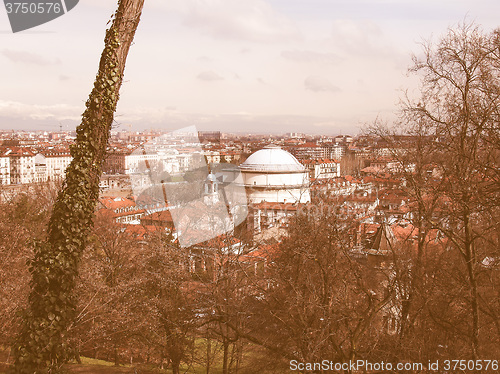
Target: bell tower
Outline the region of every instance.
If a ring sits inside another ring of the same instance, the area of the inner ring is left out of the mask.
[[[212,205],[218,203],[219,201],[219,194],[218,187],[219,183],[217,179],[214,174],[210,172],[207,177],[204,183],[203,194],[203,199],[204,203],[208,205]]]

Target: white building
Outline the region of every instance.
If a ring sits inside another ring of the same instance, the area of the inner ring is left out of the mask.
[[[322,147],[322,157],[327,158],[339,160],[345,155],[347,147],[345,144],[340,144],[337,143],[333,144],[324,144]]]
[[[66,169],[72,161],[72,157],[67,149],[56,149],[50,148],[38,153],[35,157],[35,182],[58,181],[65,179],[65,173]]]
[[[310,178],[315,179],[331,179],[335,178],[340,177],[340,162],[336,160],[324,159],[314,159],[312,160],[305,160],[304,163],[306,167],[310,173]]]
[[[10,159],[7,154],[5,156],[5,152],[1,152],[0,155],[0,185],[9,185],[10,183]]]
[[[35,166],[33,182],[38,183],[47,181],[47,174],[46,159],[44,155],[40,153],[39,153],[34,156],[35,164]]]
[[[21,147],[11,147],[3,154],[10,158],[10,184],[25,184],[34,182],[35,174],[35,155],[30,149]]]
[[[309,179],[309,172],[293,155],[283,150],[279,146],[273,145],[269,145],[252,154],[240,167],[244,185],[246,189],[249,203],[273,202],[282,203],[305,203],[310,202]]]
[[[175,174],[188,169],[190,162],[190,154],[182,154],[173,148],[168,150],[163,150],[147,153],[142,153],[137,151],[125,156],[125,173],[130,174],[144,172],[148,170],[161,172],[165,171],[171,174]]]
[[[206,158],[208,163],[220,163],[221,161],[221,155],[219,151],[206,151],[205,150],[204,155]]]

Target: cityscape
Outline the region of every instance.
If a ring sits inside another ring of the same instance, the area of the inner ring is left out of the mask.
[[[15,3],[5,0],[6,13],[0,12],[1,63],[0,124],[0,374],[397,374],[401,373],[432,374],[498,373],[500,357],[500,33],[497,0],[447,2],[443,1],[207,0],[119,0],[115,2],[66,0],[49,4],[31,0]]]
[[[160,238],[167,243],[160,246],[164,256],[172,256],[180,268],[174,278],[180,289],[193,288],[197,300],[178,300],[168,307],[196,308],[220,294],[235,291],[229,308],[263,308],[239,298],[254,292],[270,297],[276,290],[267,283],[276,281],[274,272],[297,256],[316,256],[315,251],[325,249],[324,237],[308,238],[297,228],[314,224],[314,235],[334,227],[340,232],[333,245],[355,264],[347,265],[330,258],[323,259],[336,269],[330,276],[337,278],[336,271],[354,271],[350,281],[368,283],[362,286],[369,297],[358,301],[365,303],[367,313],[371,322],[363,328],[364,334],[391,339],[401,335],[407,323],[404,315],[411,285],[401,277],[403,271],[411,271],[415,260],[424,255],[432,263],[448,253],[453,245],[446,231],[454,228],[447,211],[448,199],[441,196],[429,203],[432,193],[426,191],[429,219],[440,221],[441,228],[428,226],[419,217],[418,199],[415,194],[416,174],[423,178],[422,192],[444,178],[443,162],[433,158],[420,166],[415,145],[423,140],[417,135],[394,135],[390,138],[375,134],[324,136],[299,133],[273,134],[234,134],[188,128],[175,133],[156,131],[112,131],[103,165],[96,208],[94,240],[115,241],[121,257],[137,256],[136,250],[145,251]],[[1,137],[1,202],[8,205],[27,195],[37,196],[42,191],[56,191],[64,182],[66,169],[72,160],[71,148],[75,141],[75,132],[3,131]],[[202,333],[212,335],[214,347],[202,348],[216,360],[218,356],[218,340],[236,350],[231,353],[224,351],[222,359],[229,371],[255,372],[243,363],[230,363],[245,350],[244,338],[238,338],[241,326],[227,330],[227,324],[202,313],[195,317],[186,311],[175,323],[216,324]],[[115,365],[128,360],[146,366],[140,345],[132,350],[134,338],[120,333],[112,325],[110,333],[121,337],[118,344],[114,339]],[[490,274],[493,283],[481,285],[481,293],[493,297],[499,260],[495,251],[484,251],[478,263],[481,271]],[[181,355],[168,358],[181,365],[190,349],[189,339],[205,330],[192,326],[173,340],[183,346]],[[94,356],[109,359],[109,343],[98,343],[97,335],[80,345],[81,355],[89,355],[98,344],[104,352]],[[328,372],[345,361],[334,360],[308,367]],[[101,260],[114,261],[114,255],[99,244],[93,248],[106,254]],[[415,359],[405,367],[415,371],[427,369]],[[129,311],[115,321],[119,326],[135,316]],[[296,241],[305,239],[309,243],[299,251],[313,252],[298,255]],[[290,360],[290,367],[307,368],[308,361]],[[380,364],[375,361],[356,365],[354,372]],[[262,354],[257,345],[247,348],[250,356]],[[93,321],[92,334],[106,327]],[[286,364],[282,363],[269,372],[284,372]],[[223,274],[231,271],[231,280],[228,284]],[[492,185],[486,178],[477,185]],[[338,294],[340,303],[347,296]],[[108,302],[118,302],[115,295]],[[288,253],[285,260],[279,252]],[[424,136],[424,143],[432,139]]]

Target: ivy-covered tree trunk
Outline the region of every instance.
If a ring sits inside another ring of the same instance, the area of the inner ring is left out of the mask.
[[[104,51],[101,56],[98,73],[81,122],[77,129],[77,140],[71,148],[73,159],[66,172],[66,180],[54,206],[48,229],[47,240],[36,244],[34,257],[29,266],[32,277],[28,309],[25,313],[21,331],[13,348],[15,360],[12,372],[25,374],[44,373],[57,373],[70,356],[66,336],[74,318],[76,302],[74,292],[78,269],[86,238],[92,225],[95,207],[99,192],[99,182],[114,114],[118,100],[127,55],[140,19],[144,0],[120,0],[111,27],[106,31]]]

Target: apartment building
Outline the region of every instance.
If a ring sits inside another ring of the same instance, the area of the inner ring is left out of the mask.
[[[35,159],[35,170],[33,183],[34,182],[59,181],[64,179],[66,169],[72,161],[72,157],[68,149],[60,148],[54,148],[50,147],[36,154]]]
[[[7,154],[6,156],[5,153],[7,151],[0,151],[0,185],[9,185],[10,183],[10,159]]]
[[[35,153],[31,149],[22,147],[17,147],[13,146],[8,148],[5,152],[4,155],[9,157],[10,167],[10,184],[22,184],[31,183],[34,181],[35,173]]]

